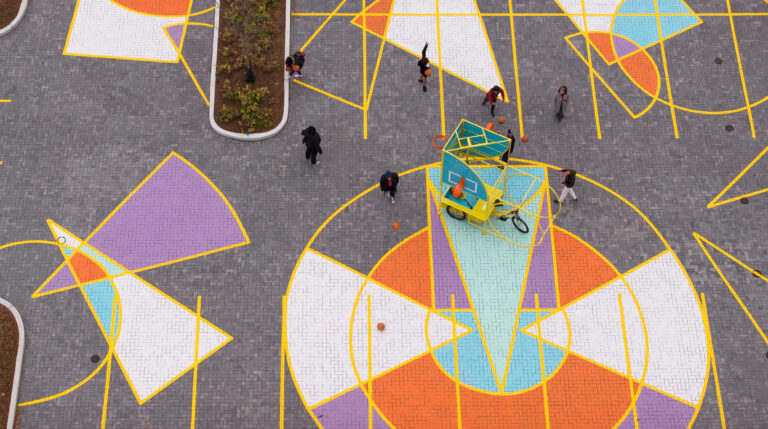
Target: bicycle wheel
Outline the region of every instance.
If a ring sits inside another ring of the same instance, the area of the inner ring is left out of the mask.
[[[529,232],[529,228],[525,221],[518,215],[516,215],[511,218],[514,225],[521,233],[527,233]]]
[[[466,218],[466,213],[451,206],[447,206],[446,209],[447,213],[453,218],[457,220],[462,220]]]

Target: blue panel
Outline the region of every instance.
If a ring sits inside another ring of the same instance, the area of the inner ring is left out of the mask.
[[[487,200],[487,196],[484,185],[475,171],[455,156],[447,152],[443,151],[442,181],[450,185],[454,185],[458,183],[462,177],[465,178],[465,185],[463,191],[467,194],[472,195],[480,199]]]

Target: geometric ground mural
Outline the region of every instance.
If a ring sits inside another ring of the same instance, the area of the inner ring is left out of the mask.
[[[507,191],[537,216],[525,219],[534,229],[523,246],[489,235],[450,217],[439,207],[440,167],[424,167],[427,227],[410,236],[382,255],[370,273],[362,273],[307,245],[295,269],[287,293],[286,345],[291,374],[308,410],[320,427],[458,427],[522,427],[688,427],[700,406],[709,373],[708,341],[699,300],[684,268],[659,234],[666,250],[623,272],[583,239],[555,224],[546,164],[516,165],[525,175],[507,184]],[[486,184],[502,173],[495,168],[477,169]]]
[[[54,299],[58,293],[79,289],[110,348],[109,354],[85,382],[107,365],[108,371],[114,356],[140,405],[145,402],[228,343],[232,337],[139,276],[140,272],[248,244],[249,240],[235,212],[215,185],[190,163],[175,153],[171,154],[137,186],[87,238],[81,239],[49,219],[48,224],[64,260],[33,294],[31,298]],[[28,405],[52,399],[62,394],[21,404]]]

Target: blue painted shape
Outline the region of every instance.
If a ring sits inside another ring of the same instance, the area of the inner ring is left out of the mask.
[[[111,276],[116,276],[124,273],[125,271],[98,253],[92,248],[86,245],[85,245],[80,248],[80,251],[87,255],[97,263]]]
[[[613,33],[621,35],[633,41],[642,47],[646,47],[659,41],[659,31],[656,16],[627,16],[625,15],[648,14],[656,15],[656,7],[653,0],[626,0],[619,9],[618,13],[625,16],[617,16],[613,24]],[[676,33],[681,32],[699,23],[699,19],[694,15],[691,9],[680,0],[657,0],[659,14],[691,14],[686,16],[660,16],[662,34],[664,38]]]
[[[519,246],[491,235],[482,235],[480,231],[466,222],[446,218],[446,228],[455,249],[460,267],[467,284],[467,288],[478,317],[481,329],[488,347],[493,367],[499,380],[503,377],[509,355],[516,317],[522,294],[523,285],[529,254],[529,248]],[[519,243],[530,246],[533,238],[533,233],[521,234],[509,221],[504,222],[497,219],[492,221],[502,235],[512,237]],[[511,180],[506,187],[512,193],[524,194],[532,179],[519,181]],[[545,169],[540,167],[525,167],[525,171],[544,181]],[[428,172],[430,178],[439,190],[439,169],[433,168]],[[537,214],[541,197],[539,194],[528,207],[532,213]],[[534,220],[527,215],[521,214],[530,227],[533,228]],[[480,169],[478,174],[491,174]]]
[[[473,313],[466,311],[456,312],[457,321],[473,329],[472,332],[462,337],[457,341],[459,372],[459,380],[466,385],[490,392],[499,392],[491,369],[488,357],[482,342]],[[450,376],[455,377],[455,366],[452,342],[432,352],[438,363]],[[441,312],[447,317],[451,317],[451,311]]]
[[[67,257],[70,257],[74,254],[74,250],[67,248],[63,248],[65,253]]]
[[[108,337],[110,334],[109,326],[112,319],[113,300],[115,296],[114,290],[110,280],[105,280],[89,284],[82,287],[97,317],[97,320]],[[119,307],[114,318],[115,324],[112,333],[117,334],[119,316]]]
[[[523,390],[542,382],[539,347],[538,340],[522,332],[522,328],[536,321],[536,311],[522,311],[519,321],[504,391],[510,393]],[[545,365],[545,371],[548,376],[554,372],[563,360],[566,352],[543,342],[542,347]],[[540,311],[540,318],[545,317],[550,311]]]
[[[487,195],[485,190],[485,186],[473,169],[460,160],[456,156],[444,151],[443,156],[442,181],[450,185],[454,185],[458,183],[462,177],[465,178],[465,185],[463,191],[467,194],[472,195],[483,200],[487,200]],[[441,189],[438,183],[437,189]]]

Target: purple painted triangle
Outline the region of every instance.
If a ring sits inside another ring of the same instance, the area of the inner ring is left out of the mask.
[[[451,295],[455,295],[455,308],[467,309],[471,308],[447,236],[438,211],[436,207],[434,198],[431,194],[429,199],[431,230],[435,303],[436,308],[446,309],[451,307]]]
[[[224,199],[207,179],[191,166],[174,154],[167,159],[108,219],[89,241],[90,245],[129,270],[135,270],[194,256],[247,242],[235,216]]]
[[[183,34],[184,28],[184,24],[179,24],[165,29],[177,47],[180,47],[181,43],[181,39]]]
[[[45,285],[42,289],[37,292],[37,294],[42,294],[54,291],[78,284],[66,262]]]
[[[640,393],[636,402],[636,407],[638,419],[638,426],[642,429],[650,428],[657,429],[674,429],[687,427],[694,414],[694,408],[688,405],[648,388],[643,388]],[[629,414],[618,428],[621,429],[634,429],[634,419],[632,411]]]
[[[640,48],[632,42],[625,39],[621,37],[614,35],[613,38],[614,47],[616,52],[617,58],[621,58],[638,50]]]
[[[369,416],[369,400],[359,387],[313,409],[313,412],[324,429],[367,429]],[[373,428],[378,429],[388,429],[389,427],[381,417],[375,407],[373,410]]]
[[[554,269],[548,213],[549,215],[549,198],[544,198],[541,210],[544,215],[540,216],[539,224],[536,233],[534,244],[540,243],[533,248],[523,300],[522,308],[529,309],[535,308],[535,295],[539,294],[539,308],[557,308],[557,295],[554,274]]]

